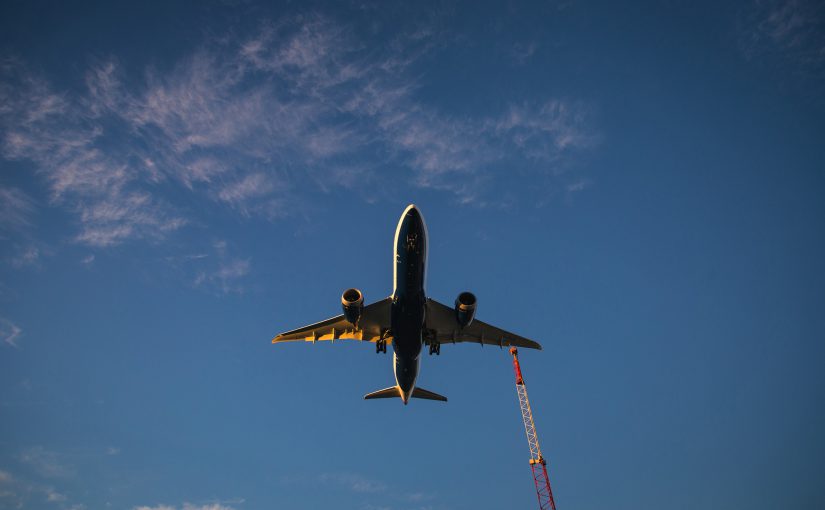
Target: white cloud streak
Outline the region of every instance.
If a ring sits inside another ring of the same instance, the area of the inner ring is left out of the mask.
[[[185,207],[175,206],[184,190],[245,215],[279,218],[289,198],[309,183],[322,192],[367,181],[373,186],[409,185],[446,191],[462,202],[483,204],[484,182],[504,166],[536,167],[549,175],[563,167],[563,160],[596,144],[586,109],[577,103],[555,100],[514,105],[496,115],[450,116],[417,97],[421,77],[409,69],[434,49],[434,32],[425,29],[394,39],[387,49],[375,49],[346,26],[317,14],[266,23],[249,37],[203,46],[166,71],[147,69],[144,83],[126,82],[121,64],[113,57],[88,69],[83,93],[59,91],[14,59],[3,60],[0,93],[0,153],[5,159],[31,161],[48,186],[51,204],[73,211],[79,226],[74,241],[94,247],[109,247],[136,239],[159,241],[194,221]],[[25,224],[32,208],[24,197],[11,195],[9,222]],[[227,271],[242,272],[242,263]],[[528,58],[535,46],[525,48]]]
[[[66,501],[67,497],[51,488],[46,489],[46,498],[47,502],[61,502]]]
[[[186,221],[170,213],[166,204],[148,192],[139,190],[139,176],[129,160],[126,147],[106,139],[106,130],[85,111],[82,97],[70,101],[65,94],[55,93],[45,81],[33,75],[19,62],[7,60],[2,64],[3,80],[0,90],[0,101],[7,106],[0,111],[0,124],[2,128],[2,143],[0,151],[6,159],[32,161],[49,186],[52,204],[68,207],[79,215],[81,229],[75,240],[94,246],[110,246],[128,238],[156,238],[183,225]]]
[[[538,48],[538,43],[534,42],[528,43],[517,43],[512,46],[510,53],[514,61],[518,65],[524,65],[535,53]]]
[[[11,265],[17,269],[30,266],[37,266],[41,256],[41,252],[40,249],[34,246],[28,246],[24,247],[16,247],[18,254],[11,259]]]
[[[187,502],[180,507],[162,504],[154,506],[139,506],[133,507],[133,510],[234,510],[234,508],[220,503],[195,504]]]
[[[740,18],[740,46],[745,56],[750,60],[782,62],[789,63],[795,71],[821,78],[825,72],[825,13],[821,7],[821,2],[814,0],[754,0]]]
[[[18,230],[27,227],[31,225],[31,216],[34,210],[33,201],[27,194],[16,188],[8,188],[0,187],[0,226],[9,229]]]
[[[24,477],[14,476],[6,471],[0,471],[0,508],[27,508],[31,506],[40,508],[42,502],[54,504],[53,508],[67,508],[64,504],[69,500],[68,496],[49,485],[33,482]],[[69,509],[82,509],[82,505],[71,505]]]
[[[223,294],[240,293],[244,291],[242,280],[251,270],[251,260],[229,256],[226,241],[220,240],[212,244],[215,254],[213,258],[217,260],[217,266],[199,271],[194,281],[195,287],[216,290]],[[209,256],[204,254],[184,256],[184,261],[193,261],[208,260]]]
[[[388,488],[386,484],[382,482],[357,473],[345,472],[330,472],[312,475],[302,476],[285,476],[280,479],[281,483],[289,485],[305,485],[313,483],[320,483],[335,486],[356,493],[378,493],[385,492]]]
[[[385,491],[387,488],[385,484],[356,473],[325,473],[318,476],[319,483],[333,483],[345,488],[353,492],[360,493],[376,493]]]
[[[18,342],[22,335],[22,329],[12,322],[4,318],[0,318],[0,338],[2,338],[3,343],[7,345],[18,349],[20,348]]]
[[[19,455],[19,460],[35,469],[41,476],[48,478],[66,478],[75,475],[74,468],[64,463],[59,453],[44,449],[42,446],[35,446],[24,451]]]

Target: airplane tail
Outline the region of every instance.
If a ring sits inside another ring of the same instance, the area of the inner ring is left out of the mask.
[[[401,392],[399,386],[394,386],[370,393],[364,396],[364,399],[397,398],[401,398]],[[410,396],[414,398],[434,400],[447,402],[447,398],[436,393],[426,390],[422,388],[416,387]]]

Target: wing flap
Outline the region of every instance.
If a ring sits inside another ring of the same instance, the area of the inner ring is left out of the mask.
[[[390,344],[392,339],[386,336],[390,326],[390,297],[364,307],[359,323],[357,328],[348,322],[343,314],[306,326],[279,334],[271,342],[278,343],[294,341],[314,342],[318,341],[351,340],[376,342],[384,337]]]
[[[435,338],[440,344],[470,342],[485,345],[493,345],[502,348],[512,346],[542,350],[541,345],[537,342],[496,327],[475,319],[470,325],[460,329],[456,321],[454,309],[432,299],[427,299],[426,328],[435,332]]]

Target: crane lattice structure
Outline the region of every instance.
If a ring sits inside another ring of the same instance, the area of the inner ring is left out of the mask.
[[[513,363],[516,380],[516,387],[521,411],[531,456],[530,464],[538,499],[540,510],[555,510],[555,505],[550,484],[546,461],[542,455],[530,406],[526,388],[518,359],[517,349],[513,347],[509,350],[513,357]]]

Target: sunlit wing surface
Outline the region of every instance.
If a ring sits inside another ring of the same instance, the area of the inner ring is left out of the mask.
[[[375,342],[388,333],[390,326],[390,316],[391,298],[386,299],[373,303],[364,307],[356,328],[346,320],[342,314],[323,321],[277,335],[271,342],[276,343],[295,341],[305,341],[309,342],[322,341],[329,341],[341,339]],[[391,339],[387,338],[387,344],[391,343]]]
[[[442,344],[468,342],[505,347],[513,346],[527,348],[542,349],[541,345],[534,341],[490,325],[478,320],[473,320],[470,325],[460,329],[457,323],[455,315],[455,309],[440,303],[432,299],[428,299],[426,305],[426,328],[435,333],[435,339]]]

